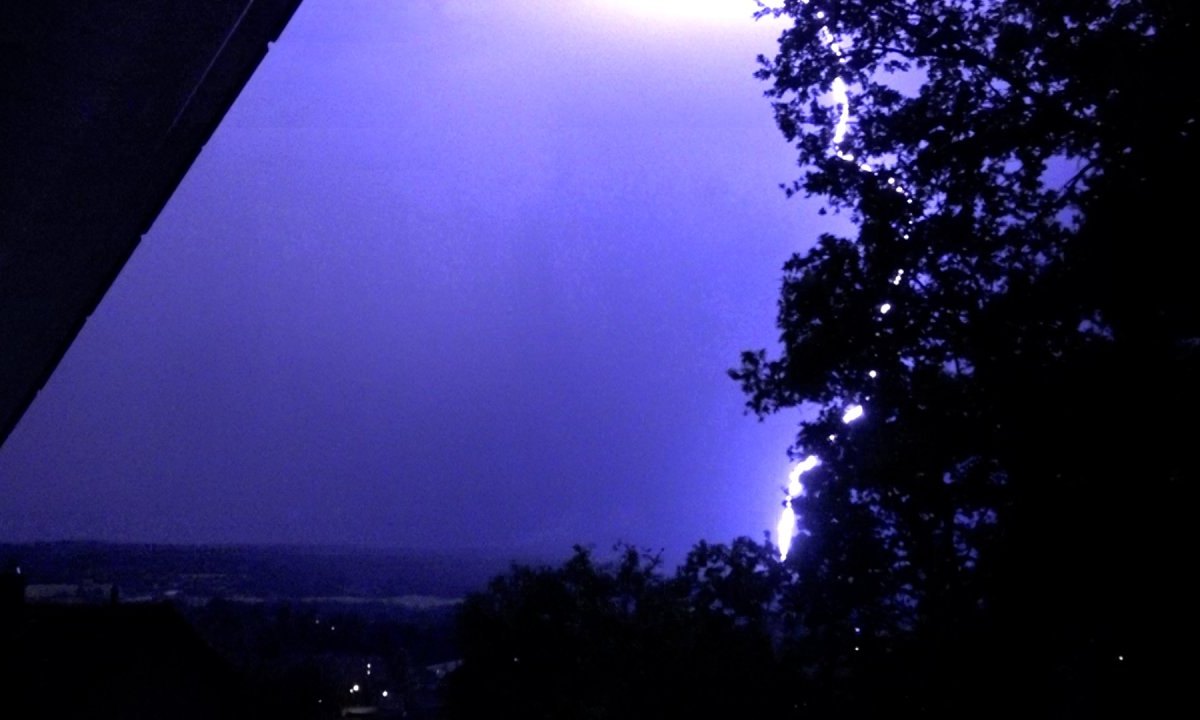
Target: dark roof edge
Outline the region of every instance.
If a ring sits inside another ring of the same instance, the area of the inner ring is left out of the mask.
[[[179,111],[160,147],[158,156],[143,178],[144,195],[128,209],[130,221],[125,252],[105,271],[100,289],[88,302],[86,312],[78,315],[36,384],[29,388],[12,413],[0,418],[0,447],[4,443],[60,363],[68,350],[172,195],[269,50],[270,44],[277,40],[303,0],[246,0],[246,6]]]

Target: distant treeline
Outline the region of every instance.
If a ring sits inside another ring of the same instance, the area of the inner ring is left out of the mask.
[[[77,584],[86,582],[118,585],[123,597],[161,596],[168,591],[195,597],[243,596],[270,599],[298,599],[316,597],[383,598],[416,595],[456,598],[483,587],[489,578],[506,569],[513,558],[481,552],[390,550],[318,546],[120,544],[78,541],[0,544],[0,560],[7,565],[20,565],[29,584]]]

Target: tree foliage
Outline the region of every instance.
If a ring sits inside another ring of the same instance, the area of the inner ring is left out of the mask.
[[[571,558],[559,568],[518,566],[467,600],[461,616],[463,665],[451,678],[447,702],[451,717],[595,718],[765,717],[779,715],[785,701],[770,632],[779,593],[785,585],[783,568],[774,561],[772,548],[741,538],[729,546],[699,543],[673,578],[662,574],[657,556],[626,546],[615,562],[597,562],[590,551],[577,546]]]
[[[796,148],[804,175],[785,190],[816,196],[854,219],[858,237],[825,236],[785,264],[778,319],[781,353],[747,352],[731,374],[747,392],[749,409],[762,416],[788,408],[813,407],[816,416],[801,423],[794,452],[823,458],[797,503],[807,533],[794,555],[796,567],[849,602],[835,604],[845,617],[869,608],[894,628],[922,638],[963,638],[988,629],[989,653],[1017,659],[1038,643],[1054,647],[1011,673],[1013,679],[1050,678],[1085,646],[1093,664],[1137,654],[1144,663],[1164,654],[1158,619],[1180,611],[1183,530],[1189,507],[1177,501],[1198,474],[1190,443],[1196,423],[1200,305],[1191,296],[1191,250],[1179,231],[1191,226],[1198,92],[1180,74],[1197,65],[1196,5],[1168,0],[841,0],[828,2],[789,0],[773,13],[794,17],[774,58],[759,58],[779,127]],[[834,152],[835,109],[827,98],[836,77],[850,86],[852,128]],[[840,420],[848,403],[862,403],[867,414],[852,426]]]

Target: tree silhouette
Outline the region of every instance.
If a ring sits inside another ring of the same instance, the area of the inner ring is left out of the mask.
[[[1179,500],[1198,473],[1190,442],[1196,428],[1200,304],[1191,297],[1191,251],[1177,234],[1191,225],[1198,93],[1179,73],[1197,64],[1195,5],[1174,1],[895,0],[787,1],[777,13],[795,18],[773,59],[759,58],[779,127],[798,152],[804,176],[784,189],[822,197],[831,210],[850,213],[859,233],[852,239],[827,235],[786,263],[778,313],[782,353],[747,352],[732,373],[760,417],[788,408],[815,407],[815,418],[801,423],[793,453],[819,455],[823,463],[806,478],[807,494],[795,501],[807,533],[788,562],[821,591],[807,591],[804,601],[843,649],[864,626],[911,659],[901,676],[917,710],[964,701],[983,676],[1048,696],[1077,711],[1103,703],[1153,701],[1134,688],[1168,687],[1180,671],[1171,661],[1169,621],[1184,614],[1184,532],[1190,508]],[[848,86],[850,129],[843,135],[830,89]],[[961,694],[919,690],[933,676],[955,678]],[[850,403],[862,403],[864,419],[847,426],[841,416]]]
[[[518,567],[491,582],[488,591],[468,597],[461,616],[462,666],[450,678],[446,704],[451,717],[606,718],[770,717],[780,715],[787,700],[780,664],[776,663],[771,630],[778,598],[787,581],[769,546],[741,538],[729,546],[700,543],[673,578],[661,574],[657,557],[626,546],[615,563],[598,562],[582,547],[560,568]]]

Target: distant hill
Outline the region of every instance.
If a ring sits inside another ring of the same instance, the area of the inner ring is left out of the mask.
[[[483,588],[490,578],[507,570],[513,561],[532,562],[531,558],[518,558],[487,551],[440,552],[313,546],[205,545],[120,544],[80,541],[0,544],[0,562],[19,564],[30,586],[94,586],[116,584],[123,599],[139,599],[231,597],[268,600],[295,600],[330,597],[376,599],[418,596],[452,599]]]

